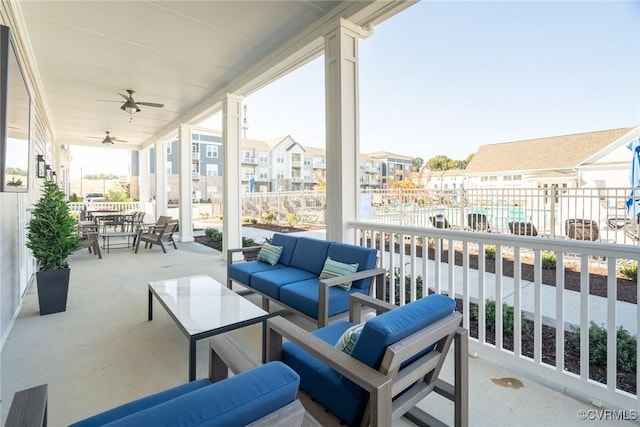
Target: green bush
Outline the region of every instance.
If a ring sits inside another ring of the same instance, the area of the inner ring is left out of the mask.
[[[261,216],[263,221],[267,224],[270,224],[276,221],[277,219],[277,214],[274,212],[267,211],[263,212]]]
[[[250,221],[252,224],[255,224],[259,221],[255,218],[251,218]]]
[[[294,213],[288,213],[286,216],[286,222],[291,226],[295,225],[299,221],[298,216]]]
[[[503,327],[503,332],[508,332],[512,334],[514,330],[514,320],[515,318],[514,307],[503,303],[502,307]],[[496,302],[493,300],[486,300],[485,305],[485,322],[487,327],[491,330],[495,330],[496,306]],[[525,320],[523,312],[521,315],[521,328],[522,332],[527,332],[529,329],[529,323],[524,321]],[[474,305],[472,312],[473,318],[478,319],[478,307]]]
[[[622,372],[631,372],[636,369],[637,359],[637,338],[631,335],[624,327],[620,326],[617,330],[616,349],[617,347],[617,369]],[[591,363],[602,365],[606,365],[607,353],[607,330],[604,326],[600,326],[591,321],[589,331],[589,358]],[[571,340],[575,346],[580,347],[580,328],[572,326]]]
[[[400,302],[400,268],[396,267],[394,270],[394,281],[395,299],[394,303],[399,306]],[[411,279],[409,275],[405,275],[405,301],[407,302],[411,301]],[[423,278],[419,274],[416,278],[416,299],[420,299],[422,295],[423,283]],[[389,272],[387,275],[387,283],[389,282],[390,278]]]
[[[242,240],[242,247],[248,247],[255,246],[256,244],[254,239],[252,238],[243,237]]]
[[[556,256],[555,252],[543,251],[542,253],[542,257],[541,261],[543,270],[544,269],[555,269],[557,261],[556,260]]]
[[[495,259],[496,257],[496,246],[494,245],[486,245],[485,248],[485,255],[487,259]]]
[[[637,269],[638,265],[637,261],[625,260],[620,260],[618,266],[618,271],[626,278],[635,281],[637,280]]]
[[[215,228],[208,228],[205,230],[205,234],[214,241],[222,241],[223,233]]]

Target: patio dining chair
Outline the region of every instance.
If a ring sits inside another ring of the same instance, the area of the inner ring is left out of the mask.
[[[141,242],[145,242],[145,248],[149,247],[150,249],[155,244],[160,246],[165,254],[166,254],[165,243],[171,243],[176,250],[177,246],[173,238],[173,234],[176,230],[178,225],[178,221],[170,221],[162,228],[151,231],[145,231],[142,227],[138,232],[135,243],[135,253],[137,253]]]
[[[98,232],[97,227],[99,226],[95,225],[86,225],[78,227],[78,234],[80,235],[81,241],[83,247],[88,248],[90,254],[92,253],[102,259],[98,237]]]

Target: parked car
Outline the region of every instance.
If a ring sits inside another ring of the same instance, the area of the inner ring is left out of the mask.
[[[95,202],[103,202],[105,201],[104,196],[102,193],[86,193],[84,197],[84,202],[88,203]]]

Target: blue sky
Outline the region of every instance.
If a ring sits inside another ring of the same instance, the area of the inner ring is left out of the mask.
[[[360,145],[362,153],[383,150],[427,159],[441,154],[461,160],[485,144],[640,125],[640,1],[502,1],[490,2],[432,1],[424,0],[376,27],[371,37],[360,41]],[[324,63],[321,57],[246,98],[249,127],[247,138],[269,139],[288,134],[303,145],[322,147],[325,143],[324,104]]]
[[[460,160],[476,150],[478,145],[640,125],[640,2],[575,2],[504,1],[494,2],[422,1],[376,27],[372,36],[360,41],[360,145],[363,152],[385,150],[427,159],[440,153]],[[265,139],[288,134],[303,145],[325,146],[323,58],[319,58],[303,68],[246,98],[250,138]]]

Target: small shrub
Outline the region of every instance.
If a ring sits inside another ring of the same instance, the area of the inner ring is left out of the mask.
[[[542,253],[542,257],[541,261],[543,270],[544,269],[555,269],[556,267],[556,256],[555,252],[543,251]]]
[[[205,235],[212,239],[214,241],[222,241],[223,233],[215,228],[207,228],[205,231]]]
[[[503,303],[502,307],[503,327],[503,331],[513,334],[514,330],[514,326],[515,312],[514,307]],[[496,304],[495,300],[486,300],[485,305],[485,323],[489,330],[495,330]],[[527,332],[529,329],[529,323],[524,321],[524,315],[521,311],[521,328],[522,332]],[[472,314],[475,319],[478,319],[478,307],[474,305]]]
[[[255,246],[256,244],[254,239],[252,238],[243,237],[242,240],[242,247],[248,247]]]
[[[638,265],[637,261],[625,260],[619,260],[618,271],[626,278],[635,281],[637,280],[637,269]]]
[[[299,221],[298,216],[294,213],[288,213],[286,216],[286,222],[291,226],[295,225]]]
[[[250,220],[251,224],[255,224],[259,221],[255,218],[251,218]]]
[[[267,224],[271,224],[277,220],[277,214],[274,212],[266,211],[264,212],[263,212],[261,216],[263,221]]]
[[[252,220],[248,217],[243,217],[241,221],[243,222],[241,223],[248,223]]]
[[[271,244],[273,237],[264,237],[263,239],[265,243]]]
[[[400,268],[396,267],[394,271],[394,277],[395,305],[400,305]],[[405,275],[405,301],[407,302],[411,301],[411,278],[409,275]],[[416,276],[416,299],[420,299],[422,297],[423,287],[423,279],[421,275]],[[389,273],[387,273],[387,283],[389,283],[390,277]],[[387,295],[387,300],[389,299],[389,295]]]
[[[631,372],[636,369],[637,359],[637,338],[631,335],[624,327],[620,326],[617,330],[617,359],[617,369],[622,372]],[[604,326],[600,326],[591,321],[589,331],[589,358],[591,363],[602,365],[606,365],[607,353],[607,330]],[[572,332],[571,339],[574,345],[580,347],[580,327],[571,327]]]
[[[495,259],[496,257],[496,246],[494,245],[486,245],[485,248],[485,255],[487,259]]]

